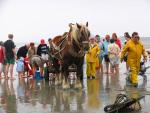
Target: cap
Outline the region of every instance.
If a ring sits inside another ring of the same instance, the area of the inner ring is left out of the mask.
[[[95,40],[95,36],[94,38],[93,36],[88,39],[90,40]]]
[[[51,41],[53,39],[49,38],[48,41]]]
[[[43,39],[41,39],[41,44],[45,44],[45,40]]]
[[[30,42],[30,46],[35,44],[34,43],[34,42]]]

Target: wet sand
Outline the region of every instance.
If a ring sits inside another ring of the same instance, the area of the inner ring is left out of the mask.
[[[129,95],[131,97],[137,97],[141,95],[145,95],[145,98],[140,101],[142,106],[142,110],[138,112],[133,112],[136,113],[149,113],[150,109],[149,107],[150,103],[150,78],[149,73],[150,75],[150,68],[146,73],[148,78],[147,83],[143,82],[143,78],[139,75],[139,84],[138,88],[134,88],[126,85],[126,81],[125,79],[126,75],[124,74],[125,70],[125,65],[123,62],[120,66],[120,73],[119,75],[103,74],[103,75],[98,73],[97,75],[97,79],[93,80],[87,80],[85,74],[85,68],[84,66],[84,71],[83,88],[81,89],[71,89],[63,90],[61,87],[57,86],[52,86],[48,84],[50,83],[43,80],[44,81],[39,81],[23,79],[18,80],[18,78],[16,75],[16,80],[12,81],[13,80],[6,80],[2,79],[0,82],[0,113],[104,113],[104,106],[111,104],[115,101],[116,97],[117,94],[121,93]]]

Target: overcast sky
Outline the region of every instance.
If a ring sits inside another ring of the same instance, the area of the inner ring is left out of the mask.
[[[83,23],[89,22],[89,28],[93,35],[98,34],[102,36],[106,34],[111,34],[115,31],[120,37],[123,33],[127,31],[131,33],[135,31],[139,32],[141,36],[150,36],[150,0],[0,0],[0,40],[7,40],[7,33],[13,33],[15,37],[14,38],[15,41],[23,42],[38,41],[42,38],[45,38],[46,40],[51,37],[51,38],[57,35],[62,34],[69,29],[68,24],[72,22],[73,23]]]

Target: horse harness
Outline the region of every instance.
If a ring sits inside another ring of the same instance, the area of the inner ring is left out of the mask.
[[[62,46],[66,40],[68,45],[72,45],[71,41],[72,43],[72,37],[71,39],[70,33],[66,33],[62,38],[62,39],[59,44],[58,47],[56,44],[52,42],[52,47],[53,51],[57,51],[53,53],[50,55],[54,57],[58,60],[61,61],[63,60],[62,54],[61,56],[61,52],[67,47],[65,46],[62,47]],[[84,56],[84,54],[83,50],[81,46],[77,44],[77,47],[81,50],[77,52],[76,52],[73,47],[70,47],[69,49],[69,53],[74,57],[75,57],[79,58]],[[57,53],[59,55],[57,58]]]
[[[57,60],[62,60],[62,55],[61,54],[62,51],[67,47],[65,46],[62,47],[62,45],[64,44],[65,40],[68,40],[68,33],[66,34],[62,37],[62,40],[60,41],[60,44],[58,46],[55,43],[52,42],[52,50],[53,50],[53,53],[50,55],[56,58]],[[57,57],[56,55],[58,54],[59,56]],[[56,52],[54,52],[55,50]],[[62,47],[62,48],[61,47]]]

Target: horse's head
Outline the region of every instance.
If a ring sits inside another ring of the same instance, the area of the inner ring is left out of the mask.
[[[79,47],[86,51],[87,50],[89,49],[89,43],[90,31],[88,29],[88,23],[87,21],[86,25],[75,23],[77,24],[69,24],[70,30],[70,34],[73,39],[78,45],[79,46],[81,46]]]

